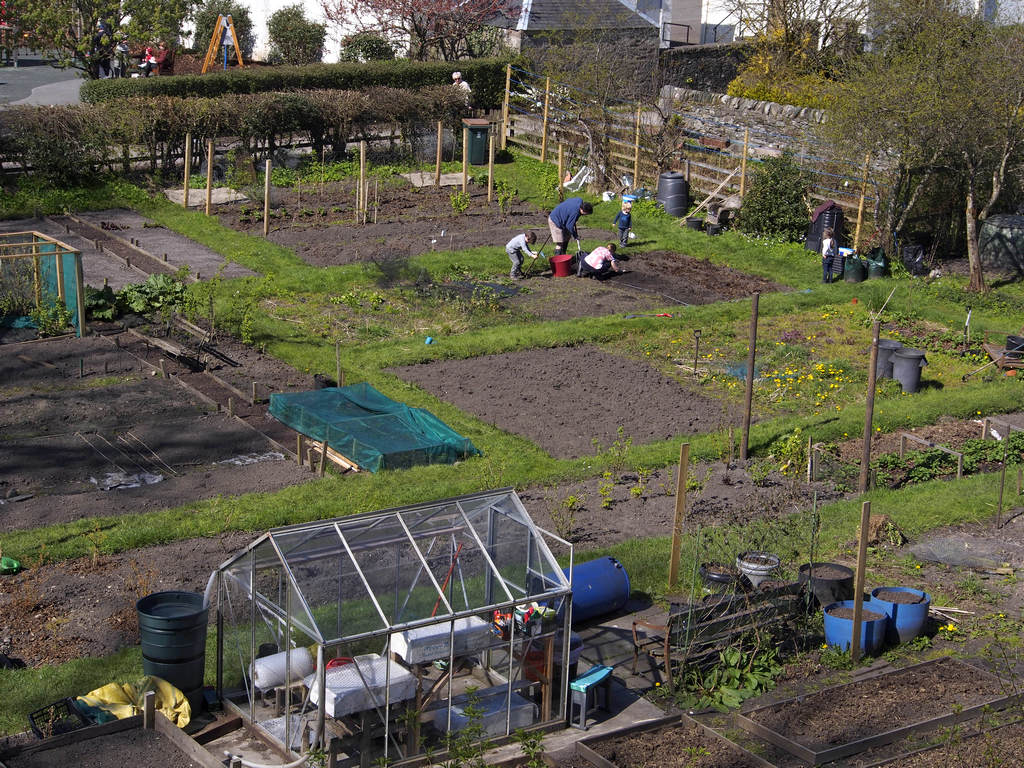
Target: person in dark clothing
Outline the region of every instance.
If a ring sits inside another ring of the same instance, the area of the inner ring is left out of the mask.
[[[97,70],[97,76],[103,80],[112,76],[111,67],[114,44],[112,28],[108,22],[101,20],[97,22],[96,31],[93,36],[90,54],[96,62]]]
[[[631,227],[631,211],[632,203],[628,201],[624,201],[621,206],[621,210],[616,216],[613,223],[619,230],[619,240],[620,247],[624,247],[628,245],[628,238]]]
[[[577,225],[578,220],[581,215],[590,215],[593,211],[593,207],[589,202],[585,202],[581,197],[573,197],[567,199],[554,208],[549,216],[548,222],[552,240],[555,246],[555,254],[566,254],[566,246],[570,238],[579,240]]]
[[[837,264],[841,265],[842,259],[838,251],[838,245],[833,229],[827,226],[823,232],[823,237],[821,245],[823,277],[823,283],[829,283],[833,282],[833,274],[837,271],[835,268]]]

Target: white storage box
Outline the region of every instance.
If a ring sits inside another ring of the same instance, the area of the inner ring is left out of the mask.
[[[447,660],[450,655],[449,645],[450,627],[448,621],[440,624],[417,628],[393,635],[391,639],[391,649],[408,664],[420,664],[440,659]],[[493,632],[491,624],[476,616],[472,616],[454,620],[454,656],[460,657],[487,647],[496,637]]]
[[[497,737],[506,735],[506,691],[503,686],[477,695],[474,707],[482,712],[480,723],[487,736]],[[517,729],[531,726],[536,721],[537,706],[513,691],[510,700],[510,734]],[[451,732],[459,731],[469,725],[471,720],[463,713],[470,703],[461,695],[457,704],[453,701],[451,711]],[[436,729],[443,733],[447,728],[447,710],[443,707],[433,711],[433,723]]]
[[[398,662],[386,660],[376,653],[354,657],[354,662],[326,670],[326,681],[325,710],[328,715],[335,718],[384,706],[386,685],[390,682],[390,703],[395,704],[415,697],[417,688],[417,678]],[[304,680],[310,692],[310,702],[314,705],[319,705],[319,695],[316,672]],[[389,666],[390,670],[390,681],[387,680]]]

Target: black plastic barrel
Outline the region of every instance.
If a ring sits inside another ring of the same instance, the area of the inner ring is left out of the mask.
[[[852,599],[854,594],[854,572],[845,566],[834,563],[824,562],[816,562],[802,564],[798,570],[798,579],[801,584],[807,584],[818,606],[823,607],[839,601]]]
[[[689,186],[684,174],[674,171],[668,171],[661,174],[659,178],[657,194],[657,200],[670,216],[681,217],[685,215],[689,207]]]
[[[488,161],[488,150],[489,124],[486,119],[464,119],[463,122],[467,129],[468,144],[467,149],[467,162],[472,165],[486,165]]]
[[[833,200],[830,205],[820,212],[817,218],[809,223],[805,244],[805,249],[820,253],[825,228],[832,228],[834,232],[833,236],[837,243],[843,243],[843,227],[844,221],[842,209]]]
[[[925,351],[905,347],[893,351],[892,355],[893,363],[893,377],[901,383],[903,392],[910,393],[916,393],[919,389],[921,374],[921,370],[927,363]]]
[[[898,341],[890,339],[879,339],[878,352],[876,362],[876,378],[893,378],[893,360],[892,356],[895,351],[902,348],[903,344]]]
[[[1024,357],[1024,337],[1013,335],[1008,335],[1006,340],[1005,357],[1009,359],[1017,360]]]
[[[721,234],[722,230],[722,226],[719,224],[707,224],[706,231],[709,236],[716,236]]]
[[[208,610],[204,605],[204,595],[197,593],[178,591],[165,591],[148,595],[138,601],[137,610],[143,656],[143,670],[145,674],[162,678],[183,692],[195,713],[200,709],[205,668],[205,653],[208,618]]]

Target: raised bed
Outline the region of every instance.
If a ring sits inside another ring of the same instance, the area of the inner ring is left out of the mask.
[[[577,754],[587,760],[596,768],[715,768],[774,768],[772,764],[738,746],[714,730],[683,715],[663,718],[581,740],[576,745]]]
[[[1000,709],[1019,699],[1020,695],[1006,695],[1005,691],[1013,689],[1005,681],[976,667],[952,658],[941,658],[866,679],[837,686],[734,715],[736,723],[745,730],[783,749],[810,765],[819,765],[895,741],[914,731],[925,731],[978,716],[985,708]]]
[[[994,765],[1017,766],[1024,765],[1024,720],[985,730],[962,734],[944,740],[942,744],[915,750],[871,764],[866,768],[948,768],[952,765],[975,766]]]

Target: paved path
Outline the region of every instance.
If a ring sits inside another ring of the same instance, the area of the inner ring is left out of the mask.
[[[7,104],[55,105],[79,103],[79,91],[84,80],[77,76],[78,70],[53,68],[45,59],[21,57],[17,67],[8,66],[0,67],[0,106]]]

